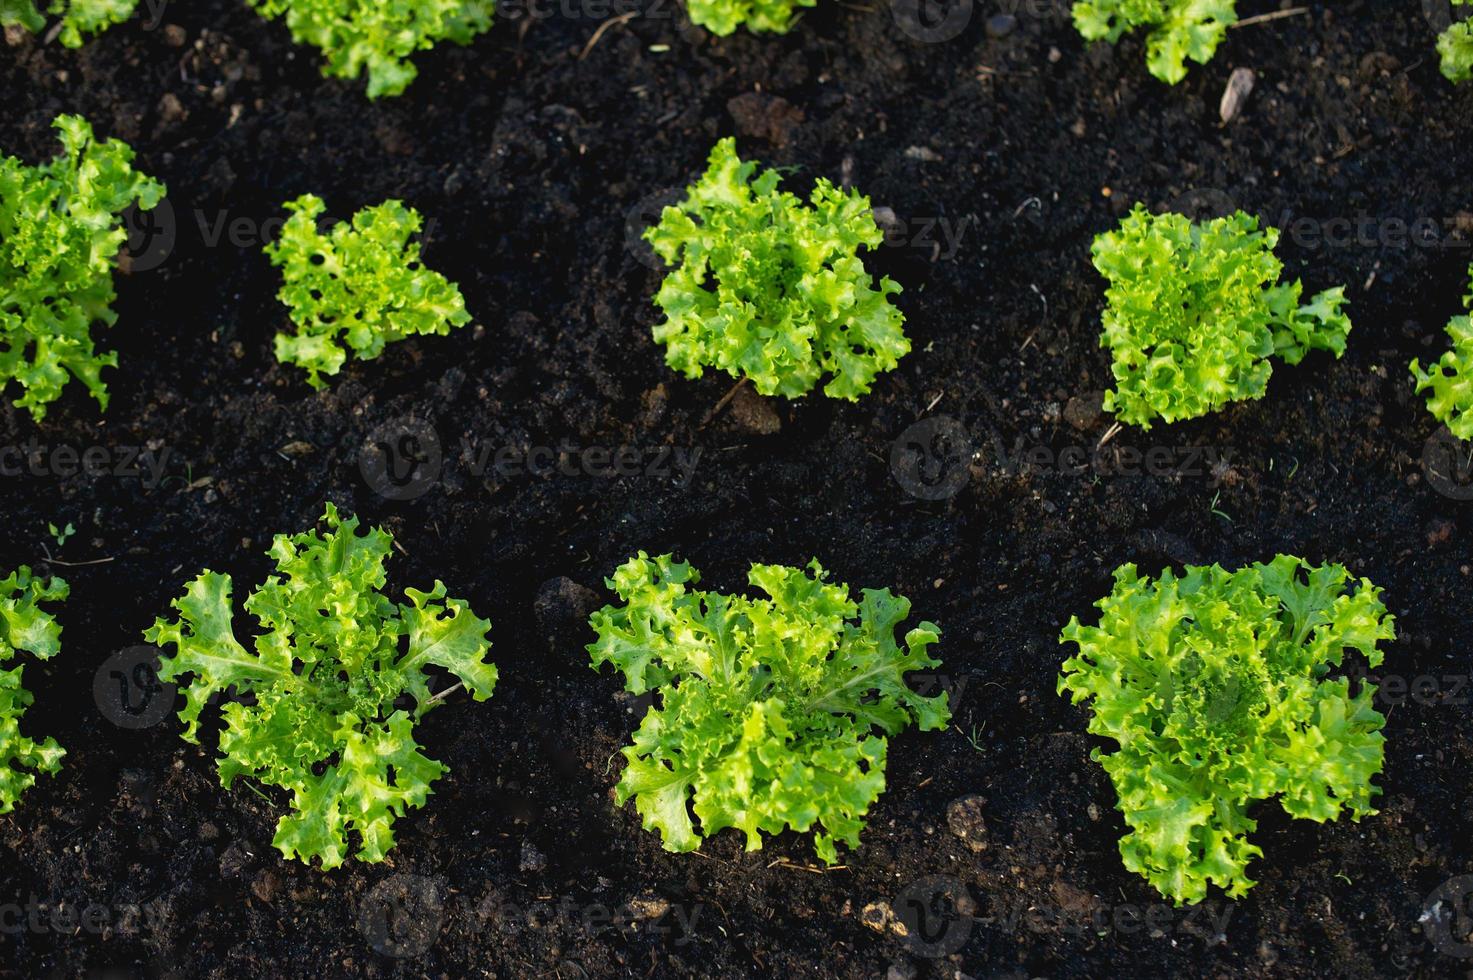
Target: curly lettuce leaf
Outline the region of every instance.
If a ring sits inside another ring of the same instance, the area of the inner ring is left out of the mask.
[[[291,791],[291,812],[279,820],[274,844],[285,856],[334,868],[350,856],[366,862],[380,862],[393,846],[393,822],[407,811],[424,805],[431,783],[448,769],[424,755],[414,738],[414,724],[437,703],[430,694],[426,669],[433,666],[456,676],[478,702],[490,698],[497,680],[497,667],[484,661],[490,622],[475,617],[462,600],[447,599],[443,582],[429,592],[407,589],[408,604],[396,604],[382,592],[393,538],[376,528],[359,535],[357,518],[342,519],[329,503],[324,518],[330,532],[275,537],[270,553],[277,570],[242,603],[261,628],[248,650],[235,636],[231,577],[205,570],[172,605],[179,615],[173,623],[161,618],[144,634],[148,642],[175,649],[161,660],[159,679],[178,684],[185,697],[183,738],[197,743],[201,709],[224,696],[218,772],[226,789],[242,776]]]
[[[445,40],[465,46],[490,28],[495,7],[493,0],[247,0],[266,18],[283,17],[295,41],[318,47],[327,59],[322,69],[323,76],[355,79],[367,70],[369,99],[401,94],[417,76],[418,70],[409,58]]]
[[[94,324],[113,325],[118,317],[110,307],[115,298],[112,266],[127,237],[120,215],[132,205],[151,210],[164,197],[164,186],[132,169],[133,149],[118,140],[98,142],[85,118],[63,114],[54,121],[64,151],[56,159],[32,168],[9,156],[0,156],[0,385],[15,380],[25,392],[15,403],[41,422],[70,379],[80,380],[105,411],[109,398],[100,370],[117,365],[116,353],[98,354],[92,332]]]
[[[686,5],[691,21],[718,36],[729,36],[739,27],[745,26],[753,34],[786,33],[791,29],[795,15],[801,7],[816,7],[816,0],[689,0]]]
[[[1105,40],[1114,45],[1122,35],[1140,28],[1150,29],[1147,44],[1147,65],[1152,75],[1169,84],[1175,84],[1185,78],[1187,59],[1203,65],[1210,60],[1230,27],[1238,21],[1234,0],[1082,0],[1074,4],[1072,11],[1076,28],[1086,40]]]
[[[1110,348],[1116,387],[1106,393],[1104,407],[1125,422],[1149,429],[1156,418],[1169,422],[1204,415],[1234,401],[1262,398],[1271,372],[1270,355],[1296,365],[1313,349],[1327,350],[1339,358],[1344,352],[1351,324],[1344,310],[1343,286],[1324,291],[1302,306],[1300,282],[1277,284],[1283,268],[1273,251],[1279,237],[1276,228],[1260,231],[1257,219],[1241,212],[1200,224],[1176,213],[1154,215],[1138,204],[1116,230],[1097,236],[1092,247],[1093,265],[1109,281],[1100,346]]]
[[[0,815],[11,812],[24,792],[34,785],[38,774],[53,774],[59,771],[65,752],[52,737],[37,741],[20,734],[19,723],[34,699],[23,685],[23,665],[5,668],[24,653],[45,661],[60,651],[61,628],[52,614],[41,608],[41,602],[63,602],[69,595],[68,583],[58,578],[44,580],[34,577],[28,567],[22,566],[0,582]]]
[[[1473,78],[1473,19],[1453,22],[1438,38],[1437,47],[1441,60],[1441,72],[1453,83],[1465,82]],[[1473,0],[1451,0],[1454,5],[1473,5]]]
[[[326,386],[320,375],[337,375],[351,350],[362,359],[378,358],[386,345],[413,335],[445,335],[471,321],[458,287],[420,262],[420,245],[409,241],[423,226],[419,213],[394,199],[358,212],[350,223],[339,222],[324,236],[316,224],[326,205],[317,197],[309,194],[285,205],[291,213],[278,240],[263,249],[273,264],[283,270],[284,285],[277,296],[288,308],[297,333],[277,333],[273,344],[277,360],[305,368],[310,386],[320,389]]]
[[[660,832],[666,850],[695,851],[705,838],[729,827],[744,832],[748,851],[762,848],[763,834],[813,830],[815,851],[829,865],[837,861],[836,843],[858,847],[865,814],[883,790],[887,739],[915,723],[923,730],[943,729],[950,717],[946,694],[924,698],[905,685],[905,673],[940,665],[926,651],[940,636],[934,624],[920,623],[898,645],[893,631],[909,616],[910,602],[887,591],[864,590],[861,603],[852,602],[846,586],[830,584],[816,560],[807,569],[753,564],[748,581],[767,596],[759,599],[695,590],[700,575],[687,564],[639,552],[607,581],[622,603],[604,607],[590,618],[599,639],[588,647],[594,668],[613,663],[631,693],[659,692],[624,753],[628,764],[615,790],[618,805],[632,799],[646,829]]]
[[[1415,391],[1419,394],[1425,392],[1429,411],[1459,439],[1473,439],[1473,317],[1465,316],[1453,317],[1445,329],[1452,342],[1451,348],[1424,370],[1416,358],[1410,363],[1410,370],[1417,383]],[[1469,268],[1470,292],[1465,298],[1466,306],[1473,311],[1473,266]]]
[[[1375,813],[1373,776],[1382,770],[1385,719],[1373,708],[1374,685],[1367,684],[1352,698],[1346,678],[1328,679],[1348,650],[1358,651],[1372,668],[1383,662],[1379,644],[1395,638],[1394,621],[1369,580],[1353,581],[1341,565],[1311,566],[1299,558],[1283,556],[1230,573],[1219,566],[1188,566],[1180,578],[1168,569],[1157,579],[1142,578],[1130,563],[1116,569],[1113,593],[1099,602],[1100,626],[1084,626],[1073,617],[1060,638],[1078,650],[1064,662],[1057,690],[1092,709],[1088,731],[1116,742],[1116,751],[1091,753],[1111,777],[1129,831],[1119,844],[1123,863],[1178,904],[1200,902],[1214,883],[1236,899],[1253,887],[1247,865],[1263,852],[1247,838],[1257,828],[1247,809],[1257,801],[1276,798],[1290,816],[1324,822],[1348,812],[1354,820]]]
[[[795,195],[777,190],[780,175],[771,169],[756,176],[757,165],[738,158],[734,139],[726,138],[711,151],[708,169],[679,206],[664,208],[660,222],[644,233],[656,253],[672,267],[655,298],[666,319],[654,328],[654,339],[665,346],[667,365],[690,378],[700,377],[708,366],[751,381],[760,394],[797,398],[807,393],[826,375],[825,395],[856,401],[882,371],[892,370],[910,350],[902,315],[889,298],[902,288],[886,276],[876,285],[857,254],[859,247],[876,248],[883,239],[867,198],[854,191],[845,193],[820,178],[806,208]]]

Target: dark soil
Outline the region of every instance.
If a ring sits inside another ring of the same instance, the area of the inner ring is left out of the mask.
[[[123,24],[77,52],[19,37],[0,51],[0,149],[36,162],[55,153],[50,119],[66,110],[135,145],[140,168],[167,182],[176,219],[163,264],[118,277],[120,321],[103,342],[121,356],[105,416],[74,384],[43,425],[0,407],[0,444],[168,451],[167,479],[33,475],[0,479],[0,568],[26,563],[71,581],[62,656],[26,671],[37,701],[25,729],[54,734],[70,755],[0,823],[0,903],[47,905],[34,924],[0,933],[3,971],[14,976],[955,976],[1466,975],[1444,919],[1419,923],[1434,888],[1473,869],[1473,728],[1468,703],[1471,505],[1430,487],[1420,461],[1435,424],[1412,391],[1407,361],[1437,355],[1465,290],[1473,200],[1473,85],[1457,91],[1437,73],[1433,34],[1416,1],[1313,3],[1311,13],[1233,31],[1214,61],[1171,89],[1145,74],[1143,40],[1086,47],[1058,8],[1021,4],[1013,30],[988,34],[989,3],[948,43],[911,41],[883,5],[821,4],[788,37],[712,39],[667,0],[595,37],[608,6],[501,21],[472,47],[433,50],[406,96],[369,104],[359,85],[320,79],[316,54],[236,1],[171,4],[159,29]],[[1117,564],[1248,563],[1279,552],[1344,563],[1382,587],[1400,628],[1383,673],[1437,678],[1438,691],[1390,705],[1381,813],[1358,824],[1290,822],[1272,802],[1259,805],[1254,890],[1139,927],[1132,913],[1160,908],[1159,897],[1119,862],[1120,817],[1078,710],[1056,695],[1060,626],[1104,594]],[[637,549],[683,555],[718,589],[740,589],[748,561],[802,563],[814,555],[853,586],[892,587],[938,624],[956,728],[892,739],[888,784],[856,852],[824,871],[806,838],[787,833],[751,855],[729,831],[694,855],[672,855],[610,796],[637,705],[588,667],[582,618],[603,577]],[[115,727],[94,704],[92,677],[207,566],[258,582],[271,534],[311,527],[328,499],[396,533],[391,589],[443,581],[491,621],[501,685],[487,704],[454,697],[426,720],[420,741],[451,768],[425,807],[400,821],[390,861],[323,872],[283,860],[269,845],[282,801],[218,786],[210,747],[185,745],[173,717],[138,732]],[[735,132],[745,156],[790,168],[798,190],[820,175],[852,182],[909,228],[869,263],[899,281],[914,352],[862,402],[736,400],[702,427],[732,381],[675,377],[650,337],[658,276],[626,229],[698,173],[713,141]],[[1346,357],[1277,368],[1266,397],[1188,424],[1119,432],[1103,451],[1211,448],[1229,461],[1172,476],[1008,470],[995,449],[1093,447],[1110,426],[1089,404],[1111,380],[1097,337],[1103,284],[1088,264],[1089,242],[1138,200],[1157,205],[1228,199],[1272,223],[1368,219],[1349,240],[1286,234],[1278,253],[1309,291],[1347,283],[1356,327]],[[338,215],[396,196],[434,220],[425,259],[462,287],[477,323],[456,336],[403,342],[315,393],[270,353],[285,316],[253,231],[309,190]],[[701,449],[695,477],[474,476],[461,445]],[[920,417],[955,418],[979,446],[967,484],[948,501],[917,501],[891,474],[891,444]],[[365,483],[358,456],[369,435],[411,417],[433,425],[448,457],[438,483],[414,500],[386,500]],[[1235,66],[1260,74],[1241,118],[1220,126],[1217,100]],[[1388,219],[1438,221],[1438,246],[1406,245]],[[70,925],[57,906],[101,908],[107,929]],[[923,231],[936,218],[965,231],[954,251]],[[886,912],[916,925],[916,899],[937,906],[907,940]],[[403,910],[387,940],[378,930],[385,902]],[[596,916],[616,907],[635,921],[622,931]],[[46,523],[78,528],[59,550]],[[239,233],[208,242],[222,216]],[[1243,0],[1245,17],[1279,5]]]

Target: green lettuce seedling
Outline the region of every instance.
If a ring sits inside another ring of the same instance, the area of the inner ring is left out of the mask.
[[[277,570],[242,603],[261,625],[249,650],[235,638],[231,576],[205,570],[171,606],[180,614],[174,623],[160,618],[144,635],[148,642],[175,649],[161,658],[159,679],[178,684],[186,698],[178,717],[187,725],[182,737],[197,744],[201,710],[212,699],[232,691],[236,697],[223,704],[218,771],[225,789],[241,776],[292,792],[291,813],[279,820],[273,844],[287,857],[337,868],[349,854],[364,862],[379,862],[394,845],[393,821],[425,803],[432,782],[449,769],[424,755],[414,737],[414,726],[436,704],[425,671],[433,665],[455,675],[478,702],[492,695],[498,669],[485,661],[490,623],[473,615],[464,600],[448,599],[441,581],[429,592],[406,588],[407,604],[395,604],[383,592],[393,537],[378,528],[357,535],[358,519],[341,519],[330,503],[324,517],[330,532],[276,536],[269,552]]]
[[[743,25],[753,33],[786,33],[791,27],[797,8],[816,6],[816,0],[688,0],[687,7],[691,21],[719,36],[727,36]]]
[[[338,374],[350,349],[361,359],[378,358],[386,345],[412,335],[442,335],[471,321],[458,287],[420,262],[420,244],[408,242],[423,226],[419,213],[394,199],[359,211],[350,224],[339,221],[326,236],[317,229],[317,218],[326,208],[320,199],[309,193],[286,205],[291,214],[278,239],[263,249],[273,264],[282,269],[284,284],[277,297],[288,307],[297,334],[278,333],[273,344],[277,359],[306,369],[310,386],[320,389],[327,385],[319,376]]]
[[[98,142],[85,118],[63,114],[54,121],[64,153],[45,164],[29,167],[16,158],[0,155],[0,387],[13,380],[24,388],[24,395],[14,402],[40,422],[71,377],[82,382],[104,410],[109,396],[100,369],[117,365],[116,353],[98,354],[91,331],[94,323],[115,324],[113,264],[128,235],[119,216],[133,204],[151,210],[165,195],[165,186],[132,169],[133,150],[118,140]]]
[[[1411,362],[1410,369],[1417,382],[1416,393],[1430,390],[1427,400],[1429,410],[1436,419],[1445,424],[1458,439],[1473,439],[1473,317],[1465,315],[1453,318],[1445,327],[1453,346],[1424,372],[1417,358]],[[1473,266],[1469,266],[1470,290],[1464,304],[1473,312]]]
[[[1150,29],[1147,45],[1147,66],[1152,75],[1169,84],[1175,84],[1185,78],[1187,58],[1204,65],[1211,59],[1229,27],[1238,21],[1234,0],[1082,0],[1075,3],[1072,12],[1076,28],[1086,40],[1105,40],[1114,45],[1123,35],[1141,28]]]
[[[1284,268],[1273,252],[1280,234],[1273,227],[1260,232],[1257,219],[1241,212],[1198,224],[1177,213],[1153,215],[1139,204],[1115,231],[1099,235],[1092,244],[1093,265],[1110,281],[1100,346],[1111,349],[1116,388],[1106,393],[1104,407],[1125,422],[1149,429],[1154,418],[1169,422],[1204,415],[1234,401],[1262,398],[1271,372],[1270,355],[1295,365],[1315,348],[1343,355],[1351,324],[1344,312],[1344,287],[1325,290],[1301,307],[1301,282],[1277,283]]]
[[[1239,898],[1255,883],[1246,876],[1248,862],[1263,852],[1246,838],[1257,828],[1248,811],[1255,801],[1276,798],[1289,816],[1324,822],[1348,811],[1354,820],[1375,812],[1370,801],[1381,791],[1369,780],[1382,769],[1385,719],[1372,706],[1374,686],[1367,684],[1352,698],[1348,679],[1327,677],[1349,649],[1359,651],[1373,668],[1383,661],[1377,642],[1394,639],[1393,621],[1373,584],[1362,578],[1350,592],[1348,571],[1339,565],[1311,566],[1300,558],[1283,556],[1230,573],[1219,566],[1188,566],[1180,579],[1168,569],[1154,582],[1129,563],[1116,569],[1113,593],[1099,602],[1100,626],[1085,627],[1074,617],[1063,631],[1060,642],[1077,644],[1077,654],[1064,662],[1057,689],[1092,708],[1089,732],[1117,742],[1116,752],[1092,751],[1111,778],[1129,831],[1118,846],[1125,865],[1178,904],[1200,902],[1211,882]]]
[[[753,564],[748,579],[768,597],[760,599],[695,590],[700,573],[666,555],[652,560],[642,551],[607,580],[623,603],[604,607],[590,618],[599,639],[588,647],[594,668],[614,663],[631,693],[659,695],[623,753],[629,763],[615,789],[619,806],[632,797],[646,830],[659,830],[666,850],[688,852],[725,827],[743,830],[748,851],[762,848],[764,834],[815,829],[815,850],[827,864],[836,862],[836,840],[856,849],[866,812],[883,790],[888,738],[914,723],[924,730],[941,730],[950,718],[946,694],[923,698],[905,686],[905,672],[940,666],[926,651],[940,632],[926,621],[906,633],[903,649],[895,643],[894,630],[910,613],[910,602],[887,591],[864,590],[861,603],[852,602],[847,586],[829,584],[816,560],[807,569]],[[692,798],[699,829],[693,825],[688,807]]]
[[[1437,47],[1441,57],[1441,70],[1448,79],[1456,83],[1473,79],[1473,19],[1455,22],[1438,38]],[[1451,0],[1454,5],[1473,5],[1473,0]]]
[[[248,0],[265,18],[283,17],[295,41],[318,47],[327,58],[322,70],[324,76],[355,79],[368,70],[368,98],[401,94],[419,73],[409,58],[418,51],[429,49],[444,39],[465,46],[490,28],[495,5],[493,0],[267,0]]]
[[[24,652],[44,661],[59,652],[61,629],[52,615],[39,607],[42,602],[60,602],[68,598],[68,583],[56,577],[46,581],[33,577],[30,568],[22,566],[0,582],[0,668],[6,667]],[[39,743],[19,733],[19,722],[34,699],[22,684],[24,666],[0,669],[0,815],[11,812],[22,794],[34,784],[38,773],[54,774],[60,769],[65,750],[50,736]]]
[[[37,35],[45,29],[46,14],[61,16],[58,38],[64,46],[71,48],[81,47],[89,35],[98,33],[129,18],[137,8],[139,0],[50,0],[45,5],[45,14],[35,0],[0,0],[0,26],[20,26]]]
[[[819,179],[806,208],[795,195],[777,190],[779,174],[771,169],[752,179],[758,165],[739,160],[733,139],[721,140],[710,153],[709,169],[679,206],[665,208],[659,223],[644,233],[657,254],[674,267],[655,298],[667,318],[653,330],[655,339],[666,346],[668,366],[695,379],[709,366],[752,381],[758,393],[796,398],[810,391],[824,373],[832,374],[823,391],[831,397],[857,401],[880,372],[892,369],[911,348],[902,328],[903,316],[889,298],[902,287],[885,277],[877,289],[856,252],[860,246],[875,248],[883,240],[867,198],[854,191],[842,192],[825,179]]]

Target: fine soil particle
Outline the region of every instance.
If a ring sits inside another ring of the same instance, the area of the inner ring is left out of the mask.
[[[420,54],[421,75],[404,97],[368,103],[359,84],[321,80],[318,55],[237,1],[193,0],[115,28],[76,53],[11,31],[0,53],[0,150],[36,162],[56,152],[50,120],[65,110],[134,145],[141,169],[168,182],[170,208],[136,245],[103,346],[120,354],[105,415],[73,384],[42,425],[0,406],[0,440],[44,461],[0,480],[0,568],[25,563],[70,580],[62,655],[25,669],[37,702],[24,724],[67,747],[66,765],[0,821],[0,970],[15,976],[1202,976],[1460,975],[1468,967],[1449,920],[1468,893],[1444,884],[1473,870],[1473,739],[1463,627],[1473,619],[1467,493],[1429,484],[1421,460],[1435,425],[1413,392],[1407,362],[1437,356],[1465,288],[1473,188],[1473,85],[1454,90],[1437,72],[1433,32],[1418,5],[1346,0],[1231,32],[1214,60],[1171,88],[1146,75],[1143,38],[1086,46],[1060,3],[981,8],[944,44],[913,40],[884,5],[820,4],[788,36],[711,38],[666,2],[602,31],[609,9],[517,7],[474,44]],[[1123,824],[1081,711],[1056,695],[1060,627],[1107,592],[1116,565],[1259,561],[1280,552],[1343,563],[1382,586],[1399,628],[1382,673],[1403,681],[1389,715],[1381,812],[1358,823],[1290,821],[1271,801],[1255,806],[1255,889],[1172,910],[1117,855]],[[396,534],[390,593],[442,580],[492,627],[500,684],[489,703],[452,695],[418,730],[427,753],[450,767],[426,805],[399,820],[389,861],[325,872],[283,860],[271,845],[281,794],[218,785],[211,728],[189,746],[172,717],[140,731],[115,727],[93,704],[93,672],[139,637],[201,567],[260,582],[272,534],[311,527],[327,500]],[[636,550],[678,553],[723,592],[743,588],[748,562],[822,563],[854,587],[891,587],[942,628],[941,670],[916,682],[951,692],[954,727],[892,738],[886,785],[857,850],[825,870],[804,835],[784,833],[750,854],[736,832],[719,833],[699,854],[669,854],[611,794],[624,745],[647,704],[589,668],[581,619],[610,597],[602,579]],[[887,242],[866,263],[898,281],[914,351],[861,402],[723,400],[732,378],[675,376],[650,336],[660,271],[638,232],[700,172],[712,142],[728,134],[803,194],[820,175],[860,189],[887,212]],[[1190,423],[1114,433],[1098,397],[1113,382],[1097,336],[1103,284],[1088,263],[1090,241],[1139,201],[1160,207],[1243,208],[1286,230],[1278,253],[1309,293],[1345,283],[1356,327],[1346,356],[1277,367],[1266,397]],[[476,323],[451,337],[406,340],[314,392],[270,351],[285,318],[261,243],[283,217],[281,203],[311,191],[338,217],[394,196],[426,215],[425,262],[461,285]],[[920,418],[954,419],[972,464],[951,495],[931,501],[890,464],[893,443]],[[360,449],[413,423],[425,458],[383,494],[359,470]],[[100,476],[62,472],[49,450],[100,446],[116,465]],[[1258,81],[1227,126],[1218,117],[1227,78],[1245,66]],[[622,476],[605,461],[630,448],[639,464]],[[1433,241],[1405,234],[1421,218],[1433,222]],[[528,471],[543,449],[567,465]],[[46,523],[78,528],[59,549]],[[1244,17],[1282,5],[1243,0]]]

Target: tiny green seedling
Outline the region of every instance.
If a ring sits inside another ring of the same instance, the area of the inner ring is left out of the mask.
[[[366,69],[368,76],[367,94],[370,99],[401,94],[419,74],[410,57],[445,40],[465,46],[490,29],[495,5],[493,0],[261,0],[247,0],[266,18],[284,17],[295,41],[320,48],[326,59],[322,69],[323,76],[356,79]]]
[[[394,820],[425,803],[432,783],[449,769],[423,754],[413,735],[416,723],[440,701],[430,692],[427,668],[437,667],[456,677],[478,702],[490,698],[497,679],[497,667],[485,661],[490,623],[473,615],[464,600],[448,599],[441,581],[429,592],[406,588],[408,603],[395,604],[383,591],[392,537],[378,528],[359,535],[357,518],[341,519],[330,503],[324,515],[328,534],[277,535],[269,552],[277,571],[244,600],[243,609],[258,619],[261,630],[249,650],[235,638],[231,576],[205,570],[172,605],[179,615],[174,623],[160,618],[144,635],[148,643],[175,648],[160,659],[159,680],[178,684],[186,698],[178,717],[187,725],[183,738],[197,743],[202,708],[233,689],[235,696],[220,709],[226,726],[219,739],[218,773],[225,789],[242,775],[291,792],[291,813],[279,819],[273,844],[287,857],[337,868],[349,855],[368,863],[382,861],[394,844]]]
[[[72,523],[68,522],[65,527],[60,529],[53,523],[48,522],[47,527],[49,532],[56,544],[58,548],[63,547],[68,539],[75,534],[76,528]]]
[[[420,262],[420,245],[409,241],[423,226],[419,213],[394,199],[359,211],[350,223],[338,222],[327,235],[318,231],[317,220],[326,207],[318,197],[309,194],[285,205],[291,213],[278,239],[264,247],[269,260],[283,271],[284,284],[277,297],[288,307],[296,334],[277,333],[273,346],[278,360],[306,369],[310,386],[320,389],[327,385],[320,375],[334,375],[340,372],[350,350],[362,359],[378,358],[386,345],[412,335],[445,335],[471,321],[458,287]]]
[[[940,636],[935,624],[921,622],[897,645],[893,631],[909,616],[910,602],[885,590],[864,590],[861,603],[852,602],[847,586],[830,584],[816,560],[805,569],[752,564],[748,581],[767,595],[761,599],[696,590],[699,572],[667,555],[651,559],[641,551],[607,580],[622,602],[595,612],[590,622],[599,639],[588,647],[594,668],[613,662],[630,693],[659,695],[623,753],[628,764],[614,791],[619,806],[632,798],[647,830],[658,830],[667,851],[696,851],[704,839],[730,826],[744,831],[749,852],[763,847],[763,834],[815,830],[815,852],[828,864],[836,863],[836,841],[857,848],[865,814],[884,789],[887,739],[914,724],[927,731],[943,729],[950,720],[947,693],[925,698],[906,686],[905,673],[940,666],[926,651]],[[700,830],[691,822],[691,800]]]
[[[1441,72],[1452,82],[1458,83],[1473,80],[1473,19],[1464,19],[1453,23],[1438,37],[1437,48],[1441,57]],[[1473,0],[1452,0],[1452,4],[1458,6],[1473,6]]]
[[[116,353],[98,354],[92,332],[95,323],[115,324],[113,272],[114,260],[127,238],[120,216],[135,203],[145,211],[156,206],[165,194],[165,186],[132,169],[133,149],[118,140],[98,142],[85,118],[63,115],[53,121],[63,147],[63,154],[40,166],[27,166],[17,159],[0,154],[0,387],[14,380],[25,390],[14,405],[28,410],[38,423],[72,377],[82,382],[105,411],[109,395],[100,371],[117,365]]]
[[[1383,662],[1378,643],[1395,639],[1394,622],[1369,580],[1354,582],[1340,565],[1312,566],[1297,557],[1283,556],[1230,573],[1219,566],[1188,566],[1180,578],[1167,569],[1158,579],[1142,578],[1131,563],[1116,569],[1113,593],[1099,602],[1100,626],[1086,627],[1073,617],[1060,636],[1078,648],[1064,663],[1057,690],[1092,708],[1088,732],[1114,740],[1117,750],[1091,752],[1111,777],[1129,831],[1118,846],[1125,865],[1178,904],[1200,902],[1212,882],[1239,898],[1253,886],[1246,866],[1263,851],[1247,839],[1257,827],[1248,810],[1256,801],[1276,798],[1289,816],[1325,822],[1348,812],[1354,820],[1376,812],[1370,803],[1380,791],[1370,779],[1382,770],[1385,718],[1373,708],[1374,685],[1367,684],[1352,698],[1348,678],[1329,679],[1349,649],[1360,652],[1372,668]]]
[[[1410,369],[1416,381],[1416,393],[1428,392],[1427,401],[1429,412],[1459,439],[1473,439],[1473,316],[1463,315],[1452,318],[1445,329],[1452,342],[1452,347],[1424,371],[1417,358],[1411,362]],[[1470,290],[1464,300],[1468,309],[1473,312],[1473,266],[1469,267]]]
[[[691,21],[719,36],[731,35],[738,27],[744,27],[754,34],[785,33],[791,29],[795,15],[800,8],[816,6],[816,0],[688,0],[687,8]]]
[[[752,381],[758,393],[796,398],[809,392],[825,374],[832,376],[823,389],[830,397],[853,400],[868,392],[876,375],[894,368],[911,346],[902,328],[904,317],[889,299],[902,288],[887,277],[876,286],[857,254],[859,247],[876,248],[883,240],[867,198],[854,191],[842,192],[825,179],[819,179],[806,207],[792,194],[778,190],[779,174],[771,169],[754,178],[758,165],[739,160],[734,139],[722,139],[710,153],[708,170],[678,206],[665,208],[660,221],[643,235],[665,262],[673,265],[655,299],[667,318],[653,329],[656,341],[665,345],[668,366],[694,379],[709,366]]]
[[[1100,345],[1110,349],[1116,388],[1105,394],[1104,407],[1125,422],[1149,429],[1156,418],[1169,422],[1205,415],[1231,402],[1262,398],[1272,370],[1268,358],[1275,356],[1294,366],[1315,348],[1342,356],[1350,329],[1343,286],[1325,290],[1301,307],[1301,282],[1278,283],[1284,267],[1274,254],[1279,232],[1273,228],[1260,231],[1257,219],[1241,212],[1198,224],[1176,213],[1154,215],[1138,204],[1117,230],[1096,237],[1092,249],[1094,267],[1110,282]]]
[[[0,815],[11,812],[23,793],[35,783],[37,774],[53,774],[59,771],[65,752],[51,736],[39,742],[20,734],[19,723],[34,697],[23,685],[23,665],[8,666],[24,652],[44,661],[60,651],[61,628],[50,613],[40,608],[42,602],[63,602],[69,595],[69,586],[60,577],[45,581],[34,577],[28,567],[23,566],[0,582],[0,657]]]
[[[1083,0],[1073,5],[1073,18],[1077,31],[1088,40],[1105,40],[1113,45],[1125,34],[1144,28],[1150,31],[1147,41],[1147,65],[1151,74],[1165,83],[1176,84],[1187,75],[1186,60],[1204,64],[1210,60],[1230,27],[1238,21],[1234,0]]]

